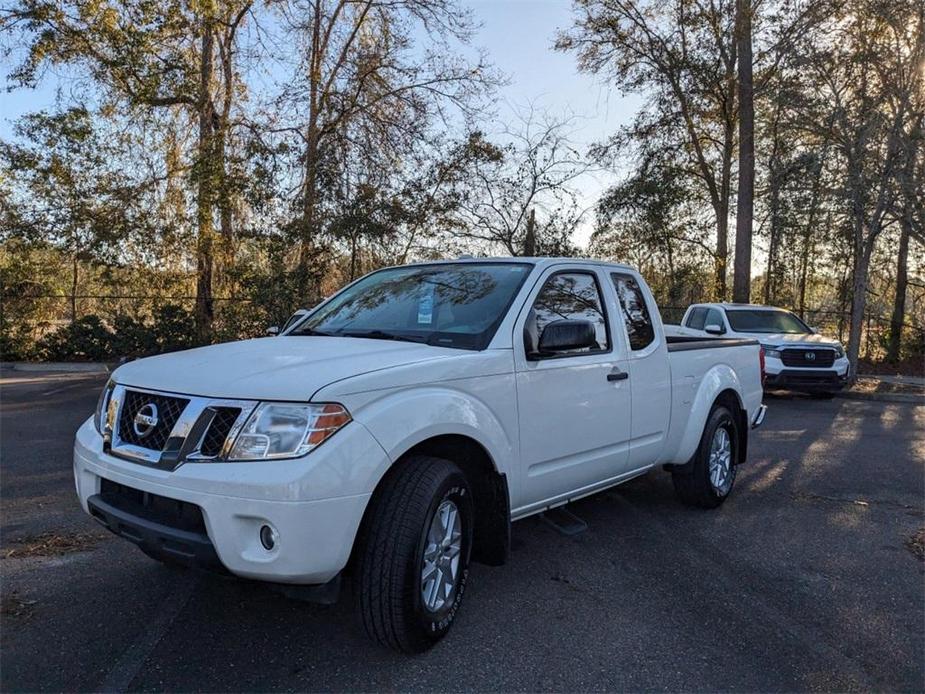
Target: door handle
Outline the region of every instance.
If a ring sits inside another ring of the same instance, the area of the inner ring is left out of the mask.
[[[607,380],[610,382],[625,380],[629,378],[629,373],[624,371],[620,371],[619,369],[616,369],[607,375]]]

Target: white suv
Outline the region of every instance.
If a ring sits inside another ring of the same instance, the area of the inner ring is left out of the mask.
[[[765,352],[765,386],[769,388],[783,388],[828,397],[844,387],[848,379],[849,363],[840,341],[820,335],[792,312],[776,307],[747,304],[717,303],[692,304],[685,313],[678,334],[751,338],[759,340]]]

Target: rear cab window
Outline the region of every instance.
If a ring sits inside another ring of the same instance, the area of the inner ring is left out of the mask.
[[[612,272],[611,277],[614,284],[624,321],[631,351],[642,351],[655,341],[655,333],[649,310],[645,298],[637,281],[630,275]]]

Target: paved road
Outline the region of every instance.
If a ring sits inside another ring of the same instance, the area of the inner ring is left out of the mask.
[[[925,406],[774,398],[764,427],[753,439],[749,465],[741,470],[735,494],[718,512],[685,509],[674,500],[668,476],[658,472],[571,506],[590,526],[577,538],[563,537],[535,518],[515,524],[513,559],[504,568],[474,567],[464,607],[450,636],[428,654],[408,659],[371,646],[361,635],[347,600],[329,608],[290,601],[256,585],[170,570],[150,561],[129,544],[104,534],[85,551],[54,557],[5,557],[8,551],[45,532],[71,537],[102,532],[76,507],[69,458],[72,433],[93,408],[101,379],[57,376],[2,383],[0,466],[2,477],[2,580],[0,690],[522,690],[925,690],[925,566],[904,544],[925,522]]]

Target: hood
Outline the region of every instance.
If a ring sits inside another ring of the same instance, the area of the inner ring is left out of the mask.
[[[415,363],[459,356],[459,350],[405,342],[354,338],[313,336],[283,337],[262,338],[210,346],[137,360],[119,367],[112,376],[117,383],[141,388],[217,398],[307,401],[318,389],[337,381],[370,372]]]
[[[754,338],[767,345],[832,347],[839,347],[840,343],[834,339],[825,337],[821,335],[810,333],[801,334],[787,333],[770,334],[766,333],[738,333]]]

